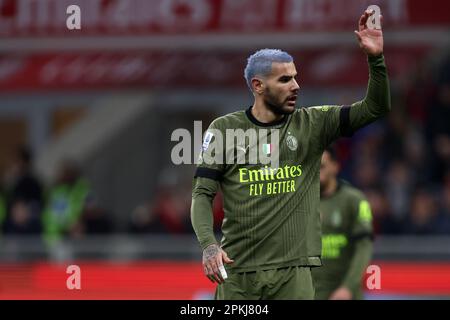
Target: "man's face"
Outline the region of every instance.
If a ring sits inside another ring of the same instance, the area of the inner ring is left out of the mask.
[[[322,189],[327,186],[330,182],[331,181],[336,178],[339,170],[339,166],[337,162],[333,160],[328,151],[325,151],[322,156],[321,160],[320,175],[320,185]]]
[[[289,114],[295,111],[295,106],[299,89],[299,86],[295,79],[297,72],[293,62],[283,63],[274,62],[272,65],[272,70],[270,75],[262,79],[263,87],[263,98],[266,105],[276,114]]]

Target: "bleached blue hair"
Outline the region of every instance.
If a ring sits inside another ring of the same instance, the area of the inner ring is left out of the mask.
[[[255,52],[255,53],[248,57],[246,67],[244,71],[244,77],[250,90],[253,91],[251,82],[252,78],[258,75],[261,76],[266,76],[270,74],[272,67],[272,62],[279,62],[283,63],[288,62],[292,62],[293,60],[292,56],[285,52],[281,50],[277,49],[269,49],[265,48]]]

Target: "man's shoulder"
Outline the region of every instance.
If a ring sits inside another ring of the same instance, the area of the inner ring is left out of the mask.
[[[320,105],[318,106],[306,106],[298,108],[293,114],[294,118],[297,117],[305,121],[312,122],[322,122],[326,119],[328,115],[333,114],[339,113],[341,106],[335,105]]]
[[[362,200],[365,200],[366,198],[363,192],[354,186],[349,182],[344,180],[339,180],[340,186],[340,192],[350,201],[354,201],[358,203]]]
[[[341,110],[339,109],[343,106],[337,105],[316,105],[318,106],[314,106],[302,107],[296,110],[299,112],[302,112],[313,115],[318,114],[323,114],[332,111]]]
[[[237,126],[241,123],[245,121],[246,113],[245,115],[245,110],[241,110],[239,111],[233,112],[219,117],[213,120],[210,126],[211,127],[217,129],[223,129],[232,128]]]

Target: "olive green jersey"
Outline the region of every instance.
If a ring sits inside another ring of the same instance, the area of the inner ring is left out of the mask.
[[[345,182],[339,180],[337,190],[330,196],[321,198],[319,209],[322,223],[322,256],[323,266],[312,270],[317,299],[328,299],[331,293],[339,287],[344,286],[351,290],[354,298],[362,298],[361,282],[364,272],[371,258],[372,252],[372,216],[370,206],[364,195],[360,191]]]
[[[229,114],[216,119],[211,124],[205,136],[201,154],[201,161],[195,174],[192,197],[191,216],[193,227],[202,248],[217,242],[213,232],[212,201],[220,186],[224,199],[224,215],[221,246],[235,262],[225,267],[231,272],[239,272],[272,269],[291,266],[321,266],[321,228],[319,216],[319,205],[320,197],[319,174],[321,156],[325,147],[338,137],[351,135],[354,131],[372,122],[386,114],[390,109],[389,84],[383,55],[368,58],[370,74],[367,94],[364,100],[355,103],[350,106],[323,106],[298,109],[275,123],[265,124],[254,118],[250,109]],[[224,142],[222,147],[214,143],[219,131],[224,138],[229,129],[246,131],[252,129],[258,131],[270,129],[278,131],[279,141],[271,141],[272,130],[266,140],[257,136],[258,141],[251,146],[244,143],[235,146],[235,150],[227,150]],[[246,156],[243,163],[211,163],[222,154],[224,160],[230,153],[237,155],[239,150],[247,155],[255,148],[263,154],[269,155],[276,150],[279,154],[277,166],[261,163],[250,163]]]

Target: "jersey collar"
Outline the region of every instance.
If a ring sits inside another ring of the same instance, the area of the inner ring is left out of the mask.
[[[286,122],[289,116],[290,115],[285,115],[279,120],[268,123],[263,123],[259,121],[255,118],[251,112],[252,106],[250,106],[246,111],[246,115],[249,120],[253,123],[258,126],[264,127],[268,127],[277,126],[282,124]]]

